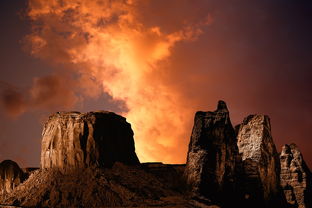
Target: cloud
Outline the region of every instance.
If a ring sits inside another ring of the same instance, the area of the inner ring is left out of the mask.
[[[79,99],[75,91],[75,84],[69,77],[56,75],[48,75],[50,76],[38,77],[33,78],[32,86],[27,89],[22,90],[12,86],[8,85],[3,86],[1,90],[1,100],[2,106],[6,113],[11,117],[15,118],[27,111],[37,110],[40,109],[53,111],[62,110],[67,110],[73,108]]]
[[[54,109],[61,106],[66,109],[69,109],[74,106],[77,102],[79,98],[75,95],[75,84],[70,82],[72,80],[56,75],[49,76],[37,78],[34,78],[32,87],[29,92],[30,97],[29,105],[34,106],[41,108]]]
[[[312,115],[311,107],[311,62],[310,53],[312,45],[311,4],[306,2],[300,3],[288,0],[258,1],[241,0],[233,2],[209,0],[205,1],[179,0],[162,1],[144,0],[89,1],[85,0],[60,1],[50,0],[29,0],[28,15],[33,30],[26,38],[26,48],[35,57],[51,63],[56,69],[51,78],[35,78],[32,85],[26,91],[14,89],[6,96],[20,104],[12,108],[16,114],[29,110],[42,109],[70,109],[78,105],[82,99],[96,98],[102,94],[109,94],[114,100],[125,104],[123,115],[127,117],[134,130],[137,151],[142,161],[184,162],[194,114],[198,110],[213,110],[218,99],[227,100],[233,123],[237,124],[248,114],[261,113],[270,115],[275,139],[277,146],[295,141],[303,148],[303,152],[312,158],[308,150],[310,119]]]
[[[169,70],[167,66],[175,46],[179,43],[194,41],[203,33],[202,29],[213,21],[207,12],[202,12],[192,19],[193,11],[189,14],[183,13],[190,10],[191,1],[177,1],[168,3],[169,9],[163,8],[163,13],[170,17],[171,28],[165,23],[165,17],[157,19],[153,18],[156,7],[161,5],[151,1],[89,1],[85,0],[65,1],[50,1],[30,0],[29,5],[29,16],[33,22],[33,33],[27,36],[30,51],[34,56],[51,62],[71,65],[71,72],[77,75],[78,81],[84,75],[86,79],[91,78],[97,81],[102,88],[103,93],[108,93],[114,100],[122,100],[126,104],[128,111],[123,113],[131,124],[135,132],[136,146],[139,156],[142,161],[160,160],[166,162],[183,162],[186,149],[186,145],[181,149],[180,143],[186,144],[188,139],[184,136],[189,133],[189,129],[184,127],[189,125],[193,109],[188,107],[189,101],[184,98],[183,94],[166,83]],[[184,15],[179,18],[172,19],[174,14],[170,14],[171,10],[177,4],[182,5],[174,13]],[[86,94],[90,92],[89,88],[85,83],[81,82]],[[40,93],[35,93],[42,97]],[[41,103],[46,107],[46,103]]]
[[[8,114],[14,118],[23,113],[26,109],[26,102],[24,97],[22,93],[15,88],[9,85],[5,84],[3,85],[5,86],[0,86],[3,88],[1,92],[1,104],[4,109]]]

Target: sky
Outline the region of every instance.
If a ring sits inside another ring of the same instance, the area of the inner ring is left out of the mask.
[[[1,29],[0,48],[0,126],[0,160],[11,159],[19,163],[22,167],[39,166],[42,126],[50,114],[57,111],[78,111],[109,110],[125,116],[132,126],[135,136],[136,151],[141,161],[161,161],[167,163],[184,163],[193,123],[195,111],[214,111],[218,100],[223,100],[227,102],[233,126],[241,123],[244,118],[251,114],[267,114],[271,119],[273,139],[279,152],[284,144],[295,143],[299,146],[308,165],[312,168],[312,157],[310,131],[312,124],[312,81],[312,2],[305,0],[238,0],[234,1],[214,0],[132,0],[100,1],[74,0],[70,1],[52,0],[2,0],[0,4],[0,25]]]

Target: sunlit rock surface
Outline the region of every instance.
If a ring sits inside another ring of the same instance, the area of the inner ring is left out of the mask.
[[[307,208],[312,207],[312,182],[311,173],[306,164],[298,147],[294,143],[289,145],[285,145],[282,147],[282,151],[280,155],[281,167],[281,173],[280,177],[281,181],[281,185],[284,191],[285,196],[288,203],[290,207]]]
[[[224,203],[231,203],[232,198],[235,198],[235,175],[237,152],[238,152],[235,135],[229,116],[229,112],[224,101],[219,101],[217,110],[213,112],[197,112],[195,116],[194,126],[192,132],[187,158],[185,173],[187,183],[194,197],[203,198],[208,201]]]
[[[281,196],[279,175],[280,169],[279,157],[271,135],[271,129],[269,117],[264,115],[250,115],[244,119],[243,123],[239,127],[237,138],[238,149],[242,157],[242,162],[243,182],[242,187],[244,196],[247,202],[250,206],[263,207],[280,207],[282,202]]]
[[[57,168],[63,170],[74,168],[80,168],[92,166],[101,167],[111,167],[116,161],[129,165],[135,165],[140,163],[135,152],[133,132],[129,123],[127,123],[125,118],[114,113],[105,111],[100,111],[96,112],[81,113],[77,112],[59,112],[52,115],[45,124],[43,131],[42,147],[41,154],[41,168]]]
[[[9,193],[14,189],[21,183],[23,182],[24,178],[24,174],[22,170],[20,168],[17,163],[11,160],[5,160],[0,163],[0,193],[3,194]]]

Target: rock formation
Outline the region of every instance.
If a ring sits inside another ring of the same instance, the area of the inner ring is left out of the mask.
[[[97,112],[82,113],[76,112],[59,112],[50,116],[43,129],[43,134],[41,156],[41,168],[57,168],[61,170],[65,170],[75,168],[80,168],[92,166],[101,167],[111,167],[116,161],[129,165],[133,165],[140,164],[135,151],[133,136],[133,132],[129,123],[127,123],[125,118],[114,113],[105,111],[99,111]]]
[[[183,175],[185,168],[185,164],[164,164],[160,162],[151,162],[147,163],[142,163],[142,167],[146,172],[150,173],[156,177],[164,184],[165,184],[172,190],[182,193],[185,191],[185,182],[183,176]]]
[[[22,170],[20,168],[17,163],[11,160],[5,160],[0,163],[0,193],[3,194],[9,193],[16,187],[21,183],[23,182],[24,178],[24,174]]]
[[[271,135],[271,129],[269,117],[264,115],[250,115],[244,119],[238,130],[237,141],[239,152],[242,157],[243,175],[243,182],[242,187],[244,196],[247,202],[246,203],[254,207],[280,207],[281,200],[280,183],[279,177],[280,169],[279,157]]]
[[[289,207],[307,208],[312,207],[312,178],[311,173],[304,161],[302,156],[298,148],[294,143],[289,145],[285,145],[282,147],[282,151],[280,155],[281,167],[281,173],[280,177],[281,181],[281,185],[284,191],[285,196]]]
[[[238,152],[236,143],[235,132],[232,126],[229,116],[229,112],[224,101],[219,101],[217,110],[213,112],[197,112],[195,116],[194,126],[192,132],[187,158],[187,162],[185,170],[185,175],[188,186],[189,186],[194,197],[200,199],[204,198],[213,202],[226,203],[231,203],[231,199],[229,197],[235,198],[235,177],[237,153]]]
[[[24,207],[56,207],[77,208],[124,207],[179,207],[192,208],[188,201],[184,199],[182,195],[175,192],[167,188],[166,184],[161,183],[158,178],[142,169],[138,166],[129,166],[116,162],[113,167],[104,169],[100,168],[89,168],[70,170],[64,174],[56,169],[42,169],[34,171],[26,181],[15,189],[2,200],[0,204],[14,204]]]
[[[225,102],[219,101],[217,110],[213,112],[197,112],[195,116],[186,165],[173,165],[158,163],[146,163],[140,164],[135,152],[133,134],[130,124],[122,117],[111,112],[103,111],[85,113],[73,112],[61,112],[51,115],[45,125],[43,131],[41,159],[41,168],[25,168],[23,172],[15,162],[7,160],[0,163],[0,205],[13,205],[27,207],[166,207],[185,207],[228,208],[232,207],[253,208],[312,208],[312,175],[305,163],[301,154],[296,145],[285,145],[280,155],[277,152],[272,137],[269,117],[262,115],[251,115],[233,129]]]

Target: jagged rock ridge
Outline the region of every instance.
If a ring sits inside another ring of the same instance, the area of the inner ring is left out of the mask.
[[[114,113],[105,111],[99,111],[95,112],[84,113],[74,112],[59,112],[50,116],[43,129],[43,134],[41,156],[41,168],[57,168],[63,170],[74,168],[80,168],[93,166],[104,167],[111,167],[116,161],[131,165],[135,165],[140,164],[135,151],[133,136],[133,132],[129,123],[127,123],[125,118]]]
[[[60,112],[52,115],[44,126],[41,159],[41,169],[37,170],[30,168],[25,170],[30,176],[27,180],[20,184],[19,177],[24,174],[12,161],[2,169],[0,164],[1,177],[11,180],[2,180],[0,199],[0,204],[21,205],[27,207],[106,207],[117,206],[170,207],[198,207],[215,208],[220,206],[224,208],[230,207],[293,208],[311,208],[311,173],[304,162],[301,153],[294,144],[285,145],[280,156],[281,165],[271,134],[269,118],[263,115],[249,115],[234,131],[225,102],[219,101],[217,110],[213,112],[196,112],[194,124],[190,142],[186,165],[167,165],[160,163],[152,163],[140,164],[135,153],[133,135],[130,124],[122,117],[108,111],[101,111],[85,113],[73,112]],[[8,192],[5,187],[10,187]]]
[[[297,145],[293,144],[287,145],[287,144],[282,147],[282,151],[280,155],[281,167],[281,173],[280,177],[281,181],[281,186],[283,189],[288,203],[290,207],[307,208],[312,207],[312,175],[303,158],[301,153],[298,148]]]

